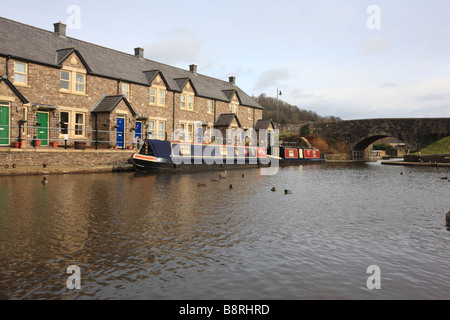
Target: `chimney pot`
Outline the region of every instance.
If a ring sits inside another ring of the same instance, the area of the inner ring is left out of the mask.
[[[144,57],[144,49],[139,47],[137,48],[135,48],[135,56],[138,58],[143,59]]]
[[[60,36],[66,36],[66,25],[60,22],[54,24],[54,33]]]
[[[235,83],[236,85],[236,77],[232,76],[230,77],[229,78],[229,82],[234,85]]]
[[[193,64],[191,65],[190,66],[190,72],[195,73],[197,73],[197,65]]]

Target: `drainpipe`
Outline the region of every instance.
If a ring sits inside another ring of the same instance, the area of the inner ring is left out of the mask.
[[[175,130],[175,115],[176,109],[175,107],[176,103],[175,105],[176,99],[176,93],[174,90],[173,95],[173,120],[172,135],[173,137]]]
[[[95,150],[98,150],[98,116],[96,112],[95,114],[95,122],[96,126],[95,135]]]
[[[11,56],[9,55],[7,55],[5,68],[6,70],[5,69],[7,79],[9,79],[9,61],[11,58]]]

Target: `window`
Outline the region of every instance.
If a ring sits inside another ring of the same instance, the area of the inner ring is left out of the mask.
[[[155,127],[155,121],[151,120],[149,122],[148,134],[148,138],[150,139],[154,139]]]
[[[75,116],[75,135],[79,135],[77,136],[83,135],[84,129],[84,114],[82,113],[76,113]]]
[[[180,130],[183,132],[182,137],[180,140],[183,141],[185,140],[185,130],[186,128],[184,123],[181,123],[180,126]]]
[[[194,124],[189,122],[180,122],[180,129],[183,133],[183,137],[182,141],[189,142],[193,142],[194,140]],[[189,134],[189,138],[188,136]]]
[[[82,73],[77,73],[73,71],[61,70],[60,77],[60,90],[63,92],[79,94],[85,94],[86,90],[86,75]]]
[[[130,100],[130,87],[129,83],[122,83],[122,94],[126,99]]]
[[[66,133],[69,137],[80,136],[85,136],[85,113],[81,113],[73,111],[60,111],[60,135],[66,135]]]
[[[156,100],[157,100],[156,96],[157,94],[157,90],[154,88],[150,88],[150,104],[156,104]]]
[[[250,108],[248,108],[248,119],[251,120],[252,118],[252,109]]]
[[[17,84],[27,85],[27,74],[28,68],[27,64],[19,62],[15,62],[14,65],[14,83]]]
[[[192,143],[194,140],[194,125],[192,124],[188,124],[187,128],[190,140]]]
[[[230,113],[235,113],[237,116],[238,112],[238,104],[236,103],[231,103],[229,106]]]
[[[70,115],[69,112],[61,112],[60,115],[60,134],[68,134],[69,124]]]
[[[70,72],[66,71],[61,71],[60,90],[70,91],[71,87],[70,82],[71,75]]]
[[[165,121],[159,120],[149,120],[148,131],[148,138],[150,139],[154,139],[165,140],[166,136],[165,127]]]
[[[212,102],[211,100],[207,100],[207,113],[210,114],[212,113]]]
[[[76,74],[76,84],[75,91],[79,93],[85,93],[85,75],[83,74]]]
[[[163,140],[165,140],[165,122],[161,121],[159,121],[158,124],[158,139]]]
[[[180,100],[180,108],[186,110],[193,111],[195,107],[194,106],[194,95],[186,94],[182,94]]]
[[[166,90],[162,89],[159,89],[159,105],[161,106],[165,106],[165,102]]]
[[[180,108],[182,109],[186,109],[186,95],[181,95],[180,100]]]
[[[188,97],[189,102],[188,106],[188,110],[193,111],[194,109],[194,96],[189,95],[191,96]]]

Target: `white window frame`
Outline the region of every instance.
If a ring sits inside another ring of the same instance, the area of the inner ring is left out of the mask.
[[[131,99],[131,84],[127,82],[122,82],[121,89],[122,94],[129,102]]]
[[[15,61],[14,64],[14,84],[18,85],[27,86],[28,84],[28,64],[23,62],[17,61]],[[16,65],[19,64],[20,64],[24,66],[25,68],[25,72],[18,71]],[[24,82],[21,82],[17,80],[17,76],[15,75],[19,75],[24,76],[25,79]]]
[[[207,106],[207,112],[208,114],[212,114],[213,113],[212,109],[213,111],[212,104],[212,100],[207,100],[206,104]]]

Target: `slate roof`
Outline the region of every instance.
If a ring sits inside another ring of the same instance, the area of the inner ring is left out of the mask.
[[[221,101],[230,102],[230,100],[225,92],[229,90],[236,90],[242,105],[262,109],[258,103],[233,83],[221,80],[146,59],[139,59],[134,55],[121,52],[69,37],[57,35],[53,32],[44,30],[0,17],[0,55],[42,64],[54,67],[61,67],[61,63],[72,52],[77,52],[88,69],[89,74],[96,75],[143,85],[150,85],[149,80],[155,77],[157,73],[161,74],[169,90],[177,92],[181,92],[178,79],[189,79],[195,89],[197,95],[205,98],[209,98]]]
[[[123,100],[128,107],[133,115],[136,116],[136,114],[134,110],[126,98],[122,95],[115,95],[113,96],[107,96],[103,97],[91,111],[93,113],[111,113],[118,105]]]
[[[239,127],[242,127],[240,122],[239,119],[236,114],[232,113],[233,114],[221,114],[218,118],[215,124],[216,127],[229,127],[232,123],[235,118],[237,122]]]
[[[271,124],[274,129],[275,127],[273,123],[272,120],[258,120],[254,128],[256,130],[265,130],[269,129],[269,128]]]

